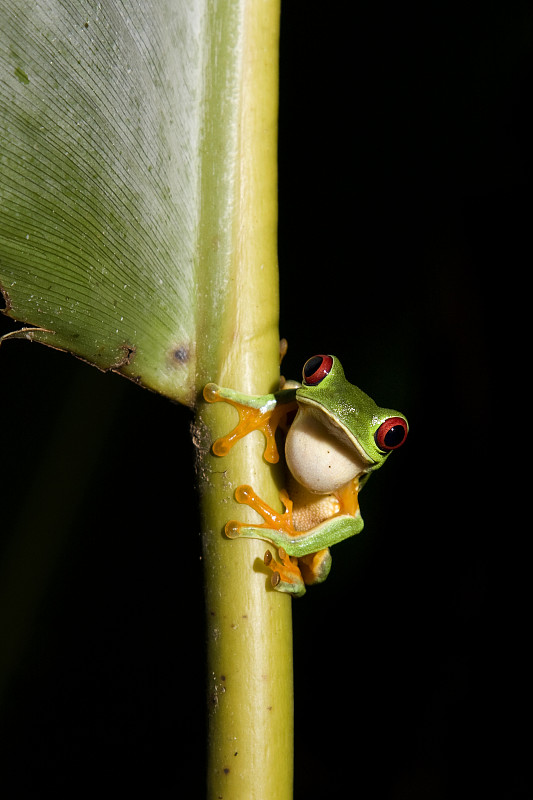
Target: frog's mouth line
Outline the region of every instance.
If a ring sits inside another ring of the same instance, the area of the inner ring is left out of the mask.
[[[365,465],[368,465],[368,469],[363,469],[360,474],[364,474],[378,462],[371,458],[351,433],[343,424],[336,420],[331,418],[324,409],[323,405],[306,397],[305,398],[297,397],[298,404],[307,406],[319,410],[321,416],[320,420],[324,427],[328,429],[336,436],[342,439],[347,439]]]

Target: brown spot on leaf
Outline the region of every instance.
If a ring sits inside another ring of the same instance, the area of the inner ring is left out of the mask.
[[[123,358],[120,362],[114,369],[119,369],[127,365],[129,365],[135,356],[136,352],[136,347],[132,346],[125,342],[119,349],[123,353]]]
[[[177,362],[181,364],[185,364],[189,361],[190,355],[189,349],[184,346],[178,346],[173,352],[173,359]]]

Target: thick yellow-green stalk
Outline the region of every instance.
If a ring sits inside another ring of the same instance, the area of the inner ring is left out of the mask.
[[[212,455],[209,449],[213,439],[229,430],[236,423],[236,412],[220,403],[210,406],[202,402],[197,411],[198,481],[201,495],[206,586],[209,727],[208,798],[288,800],[292,795],[293,715],[291,597],[269,590],[267,573],[262,565],[265,543],[248,541],[231,542],[222,534],[226,520],[254,514],[233,501],[233,492],[239,483],[252,483],[264,498],[277,504],[276,471],[262,459],[264,440],[260,432],[243,439],[223,460]],[[234,124],[238,126],[237,151],[228,154],[229,163],[235,164],[230,230],[226,244],[231,251],[235,281],[230,290],[231,311],[226,315],[216,349],[211,336],[209,354],[198,361],[212,366],[202,377],[247,393],[264,393],[275,388],[279,379],[278,298],[276,238],[277,212],[277,50],[279,10],[276,2],[248,2],[239,25],[241,74],[226,82],[227,90],[240,86],[240,100]],[[217,258],[211,239],[204,237],[204,258]]]

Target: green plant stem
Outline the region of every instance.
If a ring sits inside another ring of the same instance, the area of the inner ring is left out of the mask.
[[[263,460],[264,438],[259,432],[244,438],[223,460],[212,455],[209,448],[216,437],[228,431],[236,422],[236,412],[222,403],[211,405],[199,400],[194,431],[202,515],[207,617],[209,751],[207,783],[209,799],[246,800],[288,800],[292,797],[293,709],[291,597],[270,590],[263,560],[266,544],[255,541],[229,541],[224,535],[224,525],[230,518],[253,519],[254,513],[233,501],[234,490],[240,483],[251,483],[266,501],[279,507],[277,471]],[[258,2],[251,0],[239,5],[239,20],[233,20],[236,36],[224,68],[224,53],[211,60],[219,70],[208,85],[213,104],[220,103],[220,115],[211,115],[211,129],[205,130],[206,142],[228,143],[228,172],[222,177],[205,172],[202,196],[211,206],[205,209],[201,258],[210,276],[218,274],[212,263],[230,253],[234,282],[229,292],[231,308],[217,315],[220,288],[214,278],[206,282],[204,302],[211,305],[210,328],[197,342],[204,371],[199,377],[199,389],[208,379],[253,395],[274,390],[279,380],[277,241],[277,137],[279,1]],[[224,117],[237,90],[239,99],[231,119]],[[238,131],[236,136],[227,140],[227,130]],[[210,41],[224,41],[215,31]],[[219,219],[217,230],[213,229],[213,219]]]
[[[240,800],[269,797],[284,800],[292,797],[293,712],[291,602],[290,597],[267,589],[267,576],[262,564],[266,544],[259,542],[232,542],[222,537],[223,525],[230,517],[243,518],[242,506],[236,510],[230,499],[239,474],[255,474],[254,482],[265,491],[270,481],[259,478],[259,470],[262,448],[255,446],[232,460],[232,464],[222,471],[219,464],[205,465],[209,471],[202,494],[204,559],[205,567],[207,624],[209,749],[208,758],[208,799],[231,798]]]

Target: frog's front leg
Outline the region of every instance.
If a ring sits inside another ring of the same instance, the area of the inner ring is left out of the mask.
[[[279,457],[275,436],[277,428],[285,423],[288,415],[296,408],[295,394],[294,389],[285,390],[278,393],[259,396],[249,396],[238,393],[231,389],[220,387],[213,383],[209,383],[204,387],[203,394],[204,398],[208,403],[224,402],[234,407],[239,412],[239,422],[228,434],[217,439],[213,444],[212,448],[215,455],[224,457],[237,441],[253,431],[258,430],[262,431],[266,440],[264,458],[271,463],[278,463]]]

